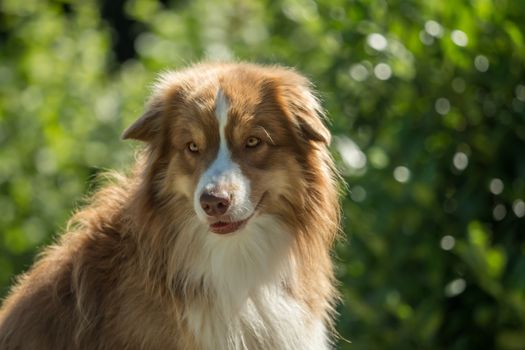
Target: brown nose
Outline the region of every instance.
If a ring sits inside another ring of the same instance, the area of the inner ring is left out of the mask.
[[[220,216],[226,213],[230,205],[230,200],[227,195],[203,193],[200,198],[200,203],[201,207],[208,216]]]

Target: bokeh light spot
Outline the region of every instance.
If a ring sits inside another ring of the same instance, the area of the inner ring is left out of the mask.
[[[525,85],[522,85],[520,84],[516,86],[515,90],[516,98],[521,101],[524,102],[525,102]]]
[[[367,196],[366,190],[361,186],[356,186],[350,189],[350,196],[353,201],[358,202],[363,202],[366,198],[366,194]]]
[[[466,85],[465,81],[463,78],[457,77],[452,80],[452,87],[454,91],[458,93],[462,93],[465,91]]]
[[[455,244],[455,238],[449,235],[443,236],[440,242],[440,245],[442,249],[448,251],[454,248]]]
[[[455,279],[445,286],[445,295],[448,297],[453,297],[458,295],[464,292],[466,288],[466,283],[464,279],[462,278],[457,278],[459,279]]]
[[[355,64],[350,67],[349,73],[352,78],[353,79],[360,82],[366,80],[369,74],[369,73],[367,69],[364,65],[360,64]]]
[[[525,203],[523,200],[519,199],[518,199],[514,201],[512,206],[514,214],[518,217],[521,218],[525,216]]]
[[[488,71],[490,64],[490,63],[487,57],[483,55],[478,55],[475,57],[474,64],[476,69],[481,72],[485,72]]]
[[[395,180],[401,183],[405,183],[409,181],[411,176],[411,172],[410,171],[407,167],[403,166],[399,166],[394,169],[393,174]]]
[[[386,38],[382,35],[378,33],[374,33],[367,36],[367,44],[372,48],[378,51],[382,51],[386,49],[388,44],[388,42]]]
[[[435,108],[436,112],[442,115],[446,115],[450,110],[450,103],[448,99],[444,98],[438,98],[435,103]]]
[[[429,35],[426,31],[422,30],[419,33],[419,38],[422,43],[427,46],[429,46],[433,44],[435,40],[433,36]]]
[[[372,146],[368,151],[368,157],[372,166],[378,169],[383,169],[388,166],[389,162],[389,158],[385,151],[382,148],[377,146]]]
[[[443,29],[441,25],[437,22],[433,20],[430,20],[425,23],[425,31],[430,35],[434,37],[442,37],[443,33]]]
[[[468,43],[468,37],[466,33],[460,30],[453,30],[451,34],[451,38],[453,42],[457,45],[461,47],[466,47]]]
[[[503,220],[505,217],[507,213],[506,207],[502,204],[497,204],[494,208],[492,213],[493,215],[494,220],[499,221]]]
[[[461,152],[458,152],[454,154],[453,159],[453,164],[456,169],[460,171],[462,171],[466,169],[468,165],[469,161],[468,157],[465,153]]]
[[[385,63],[378,63],[374,68],[374,73],[377,78],[381,80],[387,80],[391,77],[392,73],[392,71],[389,65]]]
[[[502,193],[504,188],[504,184],[501,179],[497,178],[495,178],[490,181],[489,188],[490,192],[495,195],[498,195]]]
[[[359,147],[353,140],[348,137],[344,136],[336,137],[336,147],[340,154],[344,163],[352,170],[360,170],[366,166],[367,160],[366,156]]]

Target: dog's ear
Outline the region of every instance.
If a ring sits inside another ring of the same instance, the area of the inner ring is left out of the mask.
[[[311,140],[324,143],[327,145],[329,145],[331,141],[331,134],[322,121],[325,117],[323,111],[318,109],[314,109],[312,110],[307,110],[296,113],[296,117],[298,121],[299,125],[304,137]]]
[[[331,141],[331,133],[324,124],[325,116],[324,112],[318,100],[313,93],[310,87],[311,84],[304,78],[300,76],[300,80],[295,82],[291,81],[292,84],[285,84],[281,88],[281,95],[285,101],[285,107],[294,119],[294,123],[300,132],[302,137],[308,140],[319,142],[329,145]]]
[[[128,139],[132,139],[147,142],[152,140],[154,135],[158,133],[160,126],[160,117],[163,111],[162,107],[162,103],[157,99],[151,101],[147,104],[146,109],[142,116],[138,119],[124,131],[121,137],[124,140]]]

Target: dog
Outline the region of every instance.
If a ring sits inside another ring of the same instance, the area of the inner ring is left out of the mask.
[[[330,349],[334,341],[334,306],[338,300],[330,251],[337,236],[340,218],[339,177],[328,149],[331,136],[325,125],[325,115],[308,79],[290,68],[235,62],[197,64],[182,70],[160,74],[143,115],[124,131],[122,138],[141,141],[146,146],[136,155],[136,165],[125,175],[115,174],[69,222],[66,232],[40,256],[30,270],[19,278],[4,302],[0,314],[0,349],[18,349],[219,349]]]

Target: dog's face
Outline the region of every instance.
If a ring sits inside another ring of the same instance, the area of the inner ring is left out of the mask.
[[[325,147],[331,136],[320,120],[320,107],[310,91],[308,80],[289,70],[241,64],[214,64],[199,66],[177,73],[168,73],[161,77],[145,115],[124,132],[124,138],[131,138],[149,142],[158,152],[159,163],[163,164],[161,170],[161,188],[164,193],[178,196],[191,206],[199,220],[207,226],[210,232],[223,235],[231,234],[250,224],[251,220],[261,214],[284,215],[288,201],[300,201],[296,193],[307,190],[306,179],[309,170],[307,153],[314,147]]]

